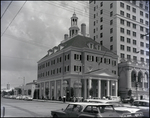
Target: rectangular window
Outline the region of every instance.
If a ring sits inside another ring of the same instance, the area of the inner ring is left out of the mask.
[[[110,37],[110,42],[113,42],[113,37]]]
[[[124,20],[122,19],[120,19],[120,24],[124,25]]]
[[[110,31],[110,33],[113,33],[113,28],[111,28]]]
[[[113,6],[113,3],[110,4],[110,10]]]
[[[135,14],[136,12],[136,8],[132,8],[132,10]]]
[[[141,62],[144,62],[144,58],[141,57],[140,61],[141,59]]]
[[[140,15],[143,16],[143,12],[141,11],[140,10]]]
[[[120,36],[120,41],[124,42],[124,37],[122,36]]]
[[[130,6],[128,5],[127,4],[126,9],[130,11]]]
[[[146,40],[149,41],[149,36],[146,36]]]
[[[74,60],[81,60],[81,55],[79,54],[74,54]]]
[[[121,58],[124,58],[124,54],[122,52],[120,55]]]
[[[81,72],[81,66],[74,65],[74,71],[77,72]]]
[[[103,6],[103,2],[101,2],[100,6],[102,7]]]
[[[149,44],[146,43],[146,48],[150,49],[149,48]]]
[[[136,29],[136,24],[133,23],[133,28]]]
[[[100,22],[103,22],[103,17],[101,17],[100,20]]]
[[[141,3],[138,5],[142,8],[143,8],[143,4]]]
[[[137,61],[137,57],[135,56],[133,56],[133,60],[136,61]]]
[[[149,33],[149,29],[145,28],[147,29],[145,29],[147,34]]]
[[[143,31],[143,27],[141,25],[140,27],[140,31]]]
[[[87,56],[87,61],[94,61],[94,56],[88,55]]]
[[[131,55],[127,55],[127,59],[130,60],[131,59]]]
[[[133,36],[136,37],[136,32],[133,32]]]
[[[140,19],[140,23],[143,23],[143,19]]]
[[[143,55],[144,55],[144,50],[140,50],[140,54]]]
[[[110,17],[114,16],[113,15],[113,11],[110,12]]]
[[[148,27],[149,23],[148,20],[147,22],[146,20],[145,23]]]
[[[120,45],[120,49],[123,50],[124,50],[124,45]]]
[[[124,11],[120,11],[120,15],[123,15],[124,17]]]
[[[103,14],[103,10],[104,9],[100,10],[100,14]]]
[[[146,56],[149,56],[149,51],[146,51]]]
[[[130,23],[131,22],[127,21],[127,26],[130,27]]]
[[[130,18],[130,14],[128,12],[126,15],[127,18]]]
[[[127,35],[130,35],[130,30],[127,30]]]
[[[124,33],[124,28],[120,28],[120,32],[123,33]]]
[[[103,36],[103,33],[100,33],[100,38],[104,37]]]
[[[120,7],[124,8],[124,3],[120,2]]]
[[[136,40],[133,40],[133,44],[136,45]]]
[[[145,17],[148,18],[149,17],[148,13],[145,13]]]
[[[94,13],[94,17],[95,19],[95,15]]]
[[[101,31],[103,29],[103,25],[101,25],[100,28]]]
[[[110,25],[114,24],[113,23],[113,20],[110,20]]]
[[[150,64],[149,63],[149,59],[146,59],[146,63]]]
[[[113,45],[111,45],[110,48],[110,50],[113,50]]]
[[[135,47],[134,49],[133,47],[133,52],[136,53],[137,52]]]
[[[144,43],[142,42],[140,42],[140,46],[143,47],[144,47]]]
[[[131,43],[131,39],[129,38],[127,38],[127,43]]]
[[[132,19],[135,20],[136,20],[136,16],[132,15]]]
[[[130,52],[131,51],[131,47],[127,46],[127,51]]]

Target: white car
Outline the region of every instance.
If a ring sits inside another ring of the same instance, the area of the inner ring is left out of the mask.
[[[30,96],[26,96],[24,100],[32,101],[34,99]]]
[[[136,108],[140,109],[143,113],[144,117],[149,117],[149,100],[136,100],[134,101],[132,106],[129,106],[129,108]]]

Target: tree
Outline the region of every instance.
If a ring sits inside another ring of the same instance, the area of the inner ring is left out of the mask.
[[[31,95],[31,89],[28,90],[28,95]]]

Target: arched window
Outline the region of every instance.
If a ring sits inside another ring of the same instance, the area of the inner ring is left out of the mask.
[[[138,75],[138,82],[142,82],[143,76],[141,72],[139,72]]]
[[[135,82],[136,80],[136,73],[137,72],[133,71],[131,73],[131,82]]]
[[[147,83],[148,83],[148,75],[149,74],[145,73],[144,78],[144,82]]]

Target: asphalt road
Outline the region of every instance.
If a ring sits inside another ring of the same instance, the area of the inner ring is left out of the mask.
[[[65,108],[68,104],[66,103],[50,101],[49,102],[43,101],[31,101],[19,100],[13,99],[1,98],[1,118],[3,115],[3,107],[5,107],[5,113],[4,117],[50,117],[51,115],[51,110],[55,110]]]

